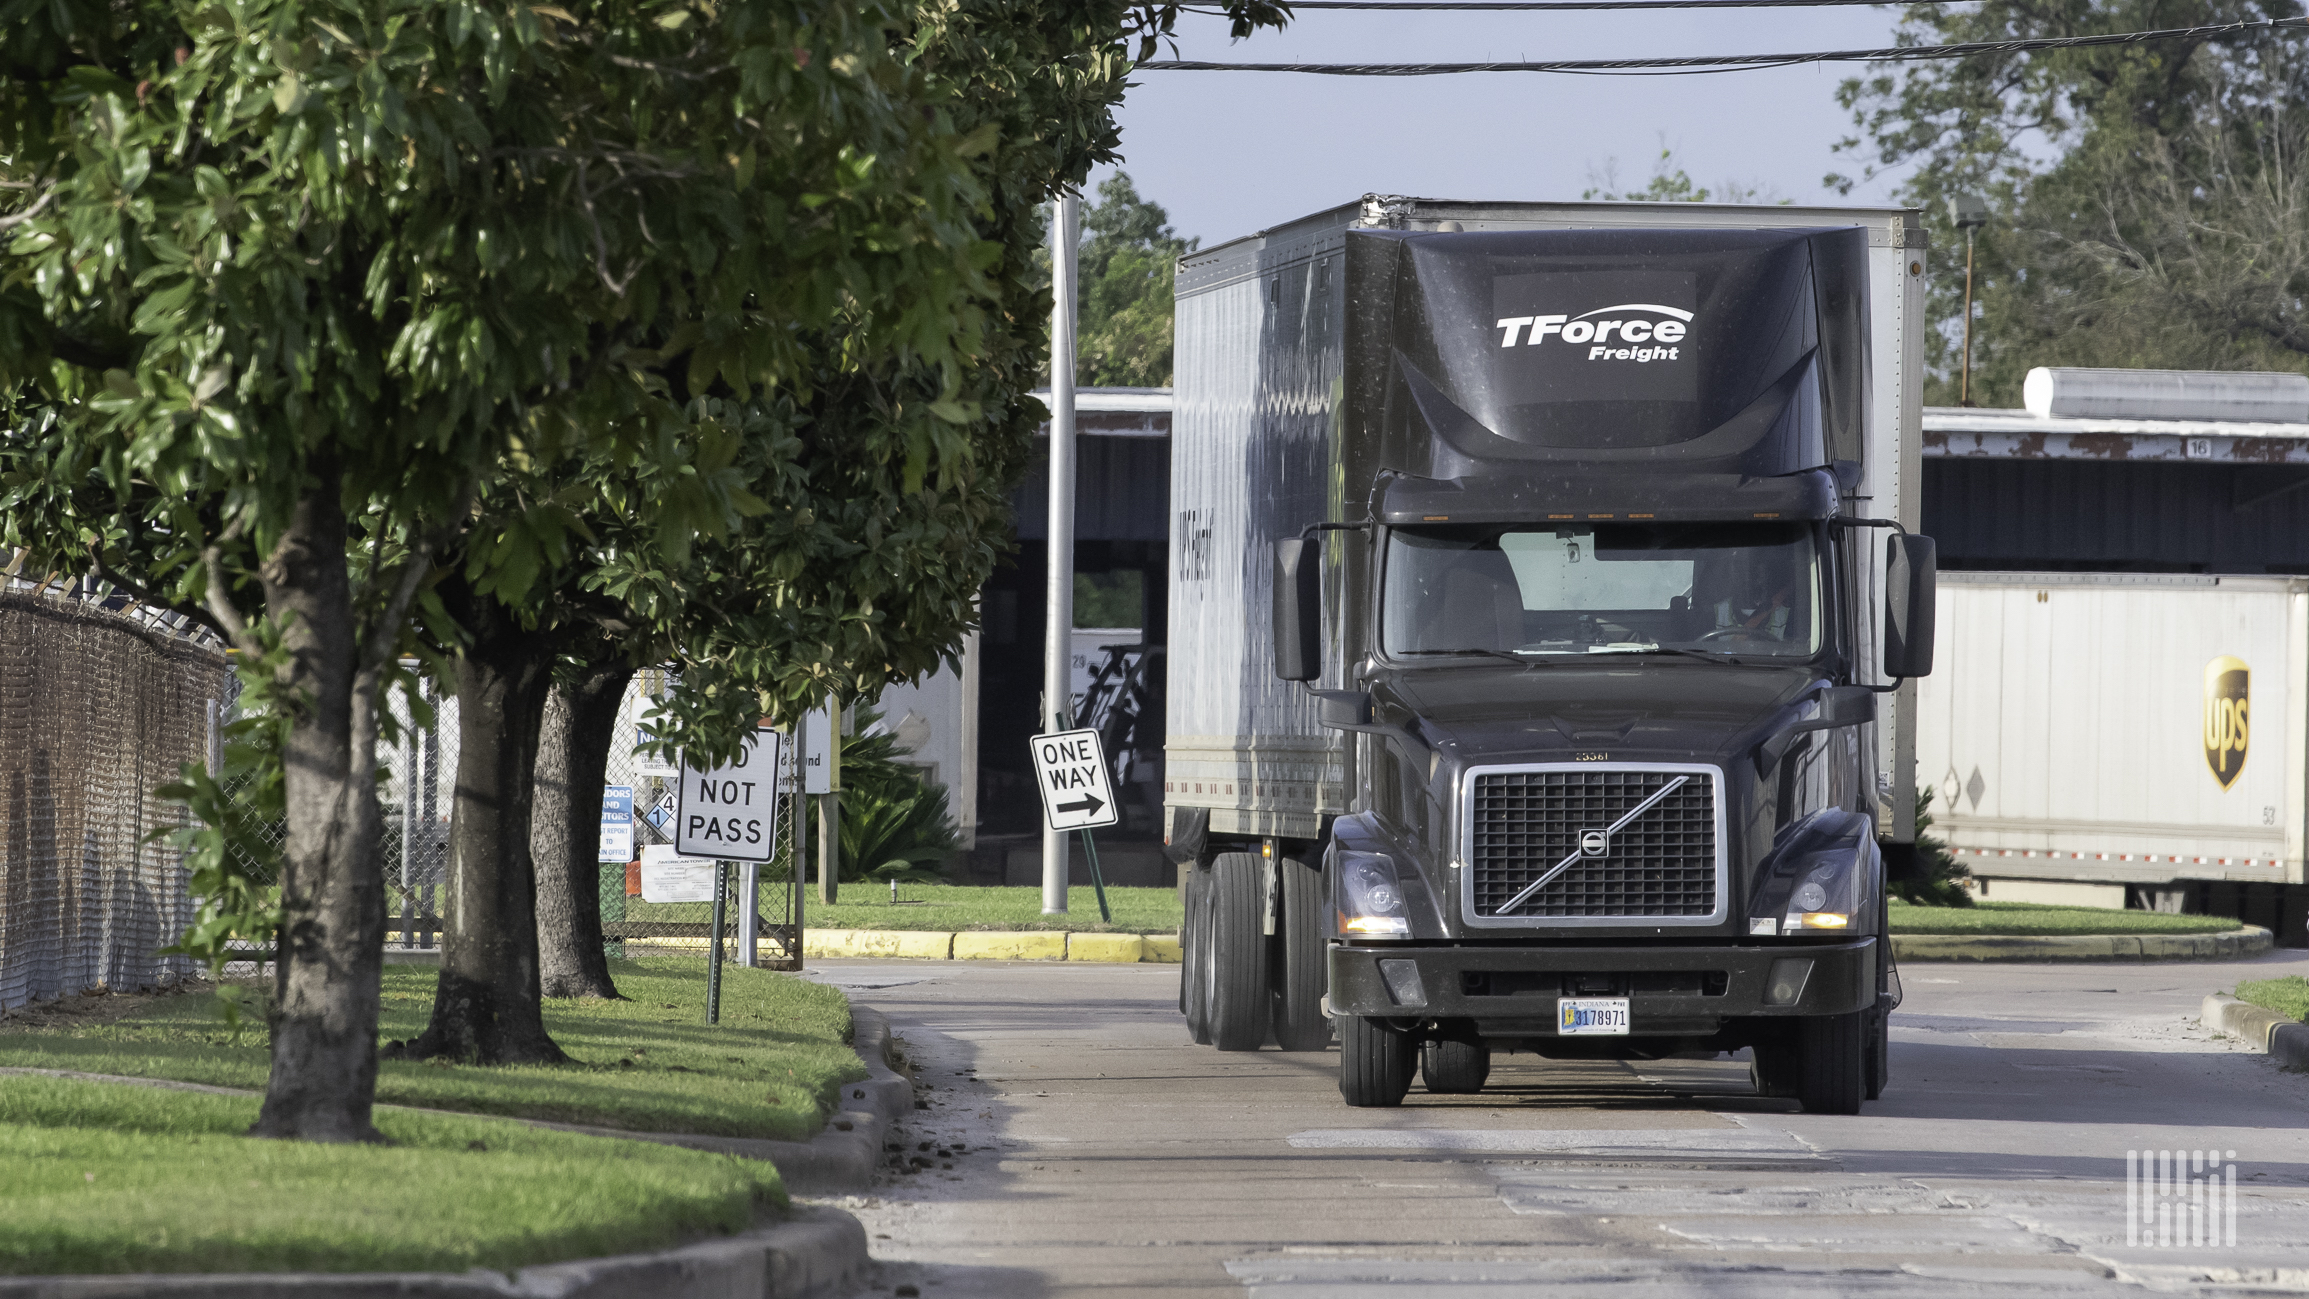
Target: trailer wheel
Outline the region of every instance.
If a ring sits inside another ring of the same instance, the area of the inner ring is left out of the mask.
[[[1806,1113],[1857,1115],[1866,1092],[1866,1011],[1840,1015],[1808,1017],[1798,1021],[1797,1040],[1801,1066],[1799,1098]]]
[[[1327,988],[1327,942],[1323,877],[1318,870],[1294,859],[1279,859],[1281,916],[1277,935],[1280,970],[1275,981],[1272,1014],[1273,1035],[1281,1050],[1306,1052],[1323,1051],[1330,1042],[1331,1026],[1321,1007]]]
[[[1210,1044],[1210,981],[1208,975],[1208,949],[1207,901],[1210,890],[1207,871],[1199,867],[1189,872],[1182,920],[1181,1005],[1193,1042],[1202,1045]]]
[[[1347,1106],[1361,1108],[1398,1106],[1408,1091],[1419,1051],[1411,1036],[1370,1017],[1342,1015],[1337,1020],[1340,1048],[1339,1090]]]
[[[1475,1094],[1481,1091],[1488,1077],[1491,1055],[1480,1039],[1471,1035],[1429,1041],[1421,1047],[1420,1065],[1423,1082],[1428,1092],[1439,1094]]]
[[[1206,907],[1206,975],[1211,992],[1208,1015],[1211,1043],[1221,1051],[1256,1051],[1264,1044],[1269,1028],[1267,962],[1263,918],[1263,863],[1259,854],[1229,853],[1217,857],[1211,881],[1211,898]]]

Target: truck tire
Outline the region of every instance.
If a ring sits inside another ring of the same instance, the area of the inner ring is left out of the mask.
[[[1865,1099],[1872,1101],[1879,1099],[1888,1081],[1888,1029],[1889,1011],[1880,1005],[1865,1012],[1866,1020],[1866,1076]]]
[[[1210,1002],[1210,984],[1207,961],[1209,946],[1207,918],[1207,902],[1209,891],[1209,872],[1199,867],[1189,873],[1182,919],[1181,1007],[1194,1043],[1207,1046],[1211,1041],[1209,1008]]]
[[[1211,1044],[1221,1051],[1256,1051],[1266,1042],[1270,1021],[1268,994],[1266,939],[1263,931],[1264,867],[1260,855],[1250,853],[1221,854],[1214,864],[1206,910],[1206,979],[1211,992],[1208,1014]]]
[[[1870,1012],[1862,1011],[1840,1015],[1809,1017],[1798,1021],[1797,1037],[1801,1071],[1798,1097],[1806,1113],[1856,1115],[1866,1094],[1867,1052],[1865,1021]]]
[[[1280,877],[1280,915],[1277,929],[1279,965],[1273,988],[1272,1025],[1274,1037],[1281,1051],[1320,1052],[1329,1046],[1331,1025],[1322,1008],[1327,986],[1328,942],[1323,877],[1317,869],[1285,857],[1276,864]]]
[[[1420,1065],[1422,1080],[1428,1092],[1439,1094],[1475,1094],[1481,1091],[1487,1079],[1490,1066],[1490,1053],[1479,1038],[1467,1035],[1426,1042],[1421,1048]]]
[[[1801,1094],[1802,1059],[1792,1024],[1773,1024],[1774,1032],[1751,1045],[1751,1080],[1760,1097],[1794,1099]]]
[[[1337,1020],[1340,1048],[1339,1090],[1347,1106],[1359,1108],[1398,1106],[1409,1090],[1418,1053],[1417,1044],[1409,1035],[1370,1017],[1342,1015]]]

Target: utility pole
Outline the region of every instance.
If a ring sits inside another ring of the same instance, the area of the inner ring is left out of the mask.
[[[1962,354],[1960,378],[1960,406],[1969,407],[1974,405],[1969,395],[1969,375],[1972,337],[1974,278],[1974,239],[1976,231],[1987,223],[1989,209],[1984,199],[1974,194],[1960,193],[1949,196],[1948,206],[1951,217],[1957,227],[1965,232],[1967,245]]]
[[[1051,350],[1051,415],[1048,455],[1049,494],[1046,534],[1047,582],[1044,688],[1042,703],[1042,733],[1063,731],[1070,708],[1075,484],[1075,321],[1077,306],[1077,236],[1080,197],[1063,193],[1056,201],[1051,225],[1053,310]],[[1043,914],[1064,914],[1068,908],[1069,850],[1067,833],[1051,828],[1046,817],[1042,830]]]

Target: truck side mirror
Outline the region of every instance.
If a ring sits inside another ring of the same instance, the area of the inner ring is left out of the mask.
[[[1936,544],[1932,538],[1914,534],[1895,534],[1887,539],[1883,671],[1887,677],[1901,679],[1928,676],[1933,668],[1936,609]]]
[[[1303,539],[1295,538],[1277,541],[1274,548],[1273,633],[1276,676],[1287,681],[1312,681],[1321,673],[1320,548]]]

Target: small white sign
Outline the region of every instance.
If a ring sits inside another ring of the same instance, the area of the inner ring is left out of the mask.
[[[675,856],[664,844],[644,847],[640,870],[643,901],[651,903],[688,903],[713,901],[717,871],[722,863],[711,859]]]
[[[598,860],[605,863],[623,863],[633,860],[634,836],[634,792],[632,786],[605,786],[599,843]]]
[[[685,763],[679,780],[674,845],[680,855],[762,863],[771,860],[776,844],[779,797],[776,780],[782,737],[775,731],[757,730],[730,764],[703,771]]]
[[[1030,746],[1038,784],[1050,827],[1064,831],[1114,825],[1119,819],[1108,769],[1097,732],[1089,729],[1034,736]]]
[[[797,749],[803,763],[802,794],[824,794],[840,791],[838,737],[836,732],[834,715],[830,709],[819,709],[806,714],[801,729],[801,742]],[[778,771],[779,790],[792,793],[792,764],[797,747],[789,743],[782,751]]]
[[[636,726],[634,770],[640,776],[670,779],[678,775],[678,769],[664,758],[644,755],[640,748],[656,738],[654,728],[646,722]]]

